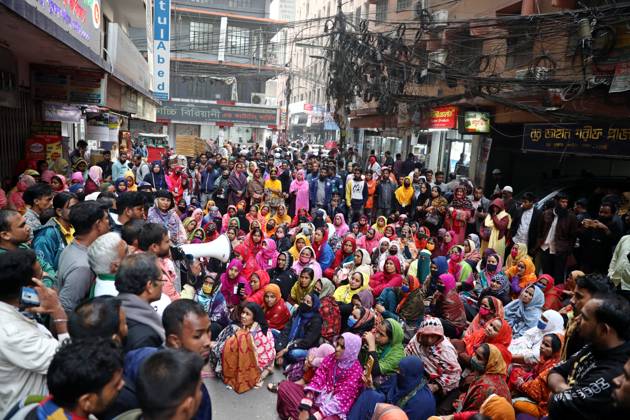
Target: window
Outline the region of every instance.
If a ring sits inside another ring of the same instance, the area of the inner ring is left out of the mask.
[[[251,47],[250,40],[250,30],[245,28],[236,27],[228,27],[226,52],[231,55],[245,56],[249,56]]]
[[[397,11],[405,11],[410,9],[411,7],[411,0],[398,0],[397,3]]]
[[[376,15],[375,17],[377,22],[385,22],[387,15],[388,0],[377,0],[376,7]]]
[[[252,6],[252,0],[229,0],[228,3],[228,7],[233,8],[240,8],[238,9],[245,8],[251,8]]]
[[[209,51],[212,46],[212,39],[213,25],[207,22],[190,21],[190,50]]]

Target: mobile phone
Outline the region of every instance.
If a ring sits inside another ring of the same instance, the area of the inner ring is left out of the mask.
[[[21,289],[19,303],[20,301],[20,306],[25,307],[37,307],[41,305],[40,300],[38,295],[35,289],[30,287],[22,287]]]
[[[243,283],[239,283],[237,287],[237,294],[239,295],[241,294],[243,289],[244,289],[244,285]]]

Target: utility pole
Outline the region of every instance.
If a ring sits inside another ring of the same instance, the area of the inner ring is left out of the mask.
[[[330,67],[335,67],[335,73],[338,78],[340,76],[344,66],[344,53],[341,49],[341,39],[346,30],[345,19],[342,9],[342,0],[337,0],[337,13],[331,33],[331,42],[335,47],[332,52],[332,60],[329,61],[329,72],[333,71]],[[347,107],[344,89],[337,88],[336,93],[335,102],[334,119],[338,126],[340,131],[340,135],[338,149],[343,152],[345,150],[347,122],[346,106]]]

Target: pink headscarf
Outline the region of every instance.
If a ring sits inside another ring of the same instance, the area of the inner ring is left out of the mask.
[[[365,249],[370,255],[379,245],[379,241],[384,236],[372,227],[370,227],[369,230],[374,230],[375,234],[372,239],[368,239],[366,235],[361,236],[357,241],[357,247]]]
[[[456,287],[456,280],[454,276],[449,273],[445,273],[441,275],[440,274],[439,278],[444,284],[445,288],[443,294],[446,294],[445,295]]]
[[[264,245],[262,249],[256,256],[256,260],[261,269],[266,270],[276,268],[277,264],[277,259],[279,255],[275,241],[272,239],[263,239]]]
[[[101,167],[96,165],[95,165],[91,167],[90,167],[88,172],[88,176],[98,187],[102,181],[102,175],[103,171]]]
[[[203,216],[203,210],[199,208],[197,208],[192,212],[191,217],[191,218],[197,222],[197,226],[201,228]]]
[[[349,227],[346,222],[345,219],[344,215],[342,213],[338,213],[334,215],[333,221],[333,225],[337,235],[340,237],[342,237],[349,231]],[[341,224],[338,226],[334,223],[338,217],[342,218],[341,219]]]
[[[339,367],[345,369],[350,367],[358,360],[357,358],[361,348],[362,340],[359,336],[348,332],[341,334],[344,339],[344,352],[341,358],[338,362]]]
[[[50,183],[53,176],[54,176],[57,174],[53,171],[48,169],[48,170],[43,171],[42,176],[41,174],[41,179],[43,182]]]
[[[335,349],[331,344],[325,343],[317,347],[311,348],[308,352],[308,356],[312,356],[313,358],[311,362],[311,365],[316,368],[319,367],[324,358],[331,354],[335,353]]]
[[[23,199],[23,192],[31,186],[36,184],[35,180],[31,175],[22,174],[19,178],[16,186],[16,190],[11,193],[9,197],[9,202],[12,207],[18,211],[22,211],[26,205]]]
[[[74,182],[83,184],[84,182],[84,178],[82,173],[78,171],[76,172],[74,172],[71,176],[71,183],[75,183]]]

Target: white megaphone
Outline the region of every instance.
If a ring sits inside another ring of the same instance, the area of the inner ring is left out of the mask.
[[[231,243],[229,239],[226,235],[221,235],[212,242],[199,244],[191,244],[181,245],[180,247],[184,254],[191,255],[195,258],[214,258],[219,260],[224,263],[228,262],[231,252]]]

